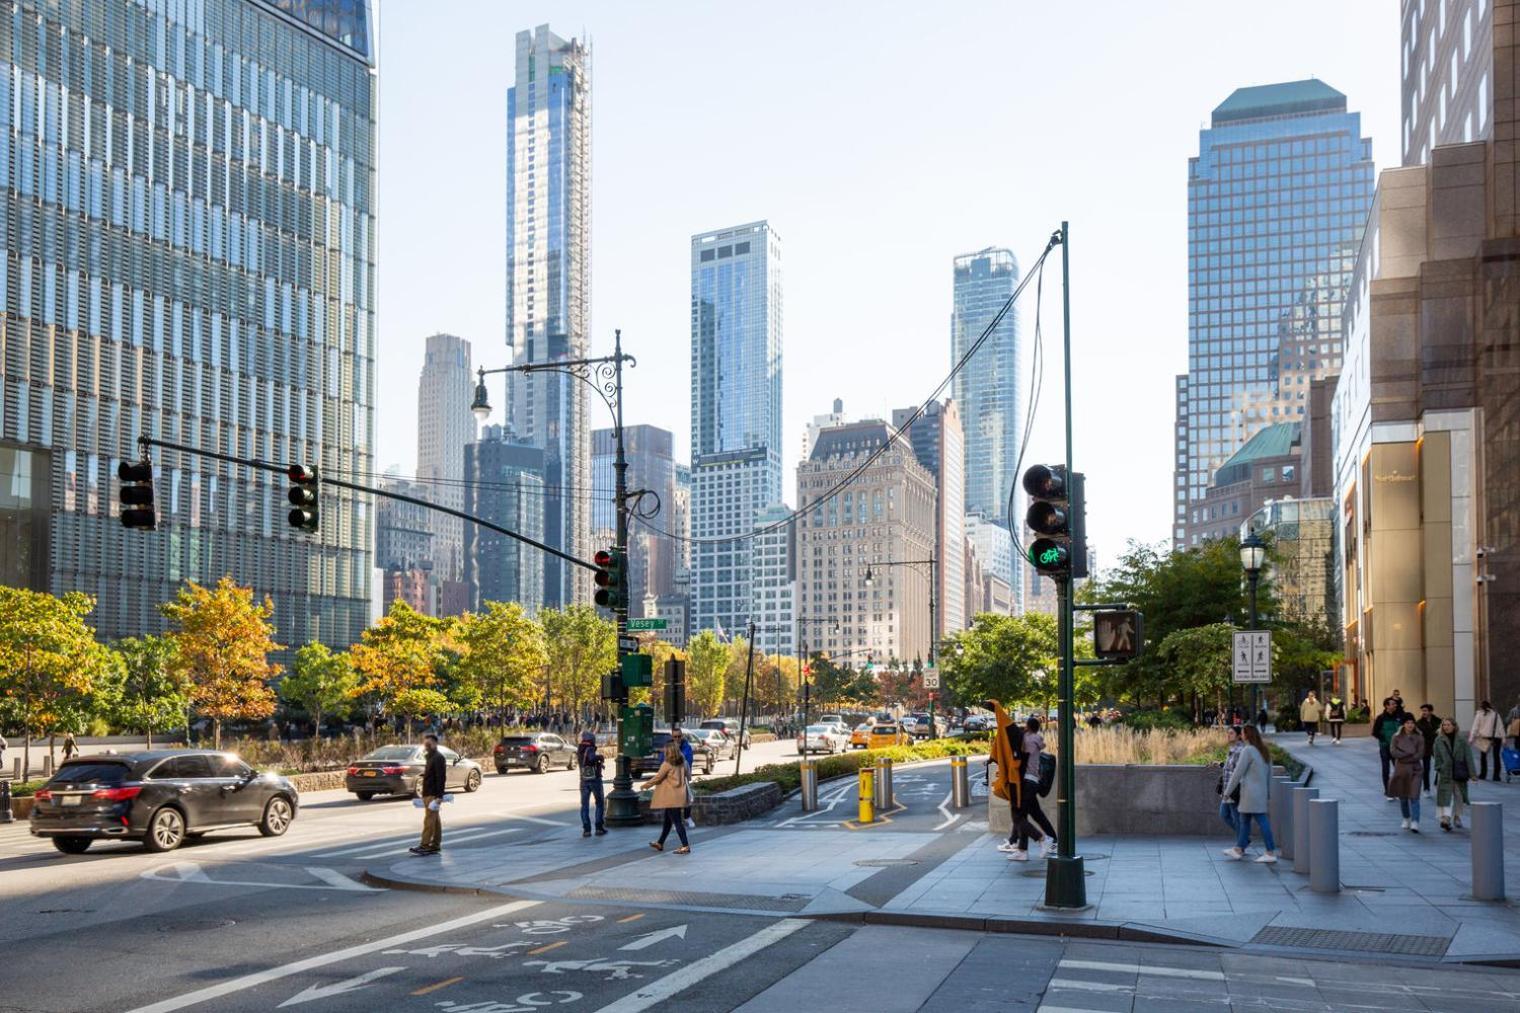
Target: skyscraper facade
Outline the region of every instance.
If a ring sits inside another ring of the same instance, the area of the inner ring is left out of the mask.
[[[1238,89],[1213,111],[1211,126],[1200,132],[1200,153],[1189,161],[1189,372],[1185,387],[1187,422],[1177,427],[1176,457],[1185,459],[1183,516],[1174,504],[1174,543],[1180,547],[1201,540],[1202,502],[1216,469],[1265,425],[1303,419],[1311,380],[1339,372],[1341,360],[1340,322],[1354,261],[1372,199],[1373,169],[1370,140],[1361,136],[1359,114],[1347,111],[1346,96],[1320,81],[1309,80]]]
[[[546,497],[543,478],[544,452],[499,426],[485,426],[478,440],[464,448],[465,511],[535,540],[544,540]],[[532,615],[542,606],[543,572],[550,557],[525,543],[474,524],[465,526],[464,579],[469,588],[470,608],[481,609],[487,601],[518,602]]]
[[[434,334],[426,340],[424,366],[419,380],[418,407],[418,460],[417,477],[430,501],[458,510],[463,508],[464,452],[475,436],[475,421],[470,409],[475,382],[472,376],[470,342],[452,335]],[[433,533],[434,573],[440,580],[455,581],[463,580],[464,521],[430,510],[427,523]]]
[[[672,512],[676,507],[676,468],[673,456],[674,437],[670,431],[650,425],[627,425],[624,442],[627,461],[627,488],[631,491],[646,491],[650,494],[633,506],[642,514],[660,508],[648,525],[633,517],[628,529],[629,616],[645,618],[645,598],[667,596],[674,593],[679,551],[676,539],[680,534],[671,527]],[[614,496],[616,448],[615,429],[594,429],[592,452],[592,529],[599,534],[598,547],[603,545],[602,534],[616,532],[616,513]]]
[[[1012,308],[967,366],[955,375],[953,396],[959,407],[964,435],[965,509],[992,519],[1006,519],[1008,493],[1013,484],[1022,430],[1017,307]],[[951,362],[959,362],[988,326],[1019,283],[1019,267],[1011,250],[989,248],[954,259],[954,308],[952,317]]]
[[[590,344],[590,237],[591,207],[590,50],[582,41],[560,39],[545,25],[516,34],[515,84],[508,91],[507,168],[507,345],[514,364],[545,363],[588,356]],[[591,557],[589,387],[577,378],[559,373],[509,374],[509,423],[513,432],[544,451],[544,534],[546,543],[582,560]],[[545,561],[543,601],[551,607],[590,599],[591,583],[587,571],[552,557]]]
[[[1430,163],[1432,150],[1439,145],[1485,140],[1491,135],[1494,94],[1493,3],[1489,0],[1403,0],[1401,14],[1401,80],[1402,162],[1406,166]]]
[[[692,236],[691,269],[692,566],[693,620],[694,630],[711,629],[734,633],[749,620],[751,601],[751,538],[760,511],[781,500],[781,350],[782,328],[780,239],[764,221]]]
[[[329,487],[322,492],[320,534],[304,535],[286,525],[285,477],[175,451],[154,450],[158,530],[123,530],[118,521],[117,463],[136,456],[139,433],[203,449],[350,474],[371,472],[374,341],[373,193],[376,89],[366,2],[202,0],[192,3],[10,3],[0,25],[0,130],[10,153],[0,160],[8,223],[0,281],[0,564],[5,582],[98,596],[91,620],[105,638],[162,629],[158,607],[187,578],[211,582],[227,573],[273,597],[280,641],[295,646],[316,638],[341,647],[356,639],[370,615],[374,531],[368,498]]]
[[[778,502],[763,509],[756,517],[756,525],[761,531],[751,541],[751,619],[755,624],[755,647],[765,654],[790,653],[795,645],[797,629],[795,606],[796,592],[796,527],[790,522],[794,511]]]
[[[965,520],[964,501],[964,446],[958,406],[953,400],[931,402],[924,413],[903,434],[913,448],[916,457],[934,478],[936,489],[936,537],[934,553],[937,574],[938,628],[935,632],[936,642],[968,626],[963,597]],[[916,408],[894,409],[892,423],[899,428],[906,425]]]

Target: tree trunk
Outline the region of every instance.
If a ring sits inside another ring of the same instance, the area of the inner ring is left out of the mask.
[[[23,728],[23,760],[21,781],[30,781],[30,756],[31,734],[30,730]]]
[[[213,717],[212,721],[213,737],[213,747],[216,751],[221,749],[221,719],[218,717]]]
[[[152,735],[153,737],[153,727],[150,721],[146,726],[146,748],[151,751],[153,747]]]
[[[320,706],[314,709],[314,739],[320,744],[322,736],[321,727],[321,720],[322,712]]]

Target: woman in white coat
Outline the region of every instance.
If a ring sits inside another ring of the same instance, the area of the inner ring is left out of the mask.
[[[1223,794],[1227,799],[1237,786],[1241,789],[1237,809],[1239,816],[1236,845],[1222,852],[1231,860],[1241,860],[1250,841],[1250,827],[1253,819],[1260,826],[1265,852],[1255,860],[1259,863],[1276,863],[1275,844],[1268,814],[1268,803],[1271,769],[1270,755],[1257,728],[1249,724],[1242,727],[1246,743],[1231,773]]]

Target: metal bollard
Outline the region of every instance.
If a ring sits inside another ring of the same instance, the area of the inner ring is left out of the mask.
[[[876,811],[881,812],[886,810],[890,805],[886,798],[887,784],[887,760],[883,758],[876,758],[874,769],[874,784],[873,803]]]
[[[1470,804],[1472,883],[1472,896],[1477,900],[1502,902],[1505,898],[1502,811],[1502,804],[1486,802]]]
[[[25,780],[25,773],[22,768],[22,758],[16,758],[13,763],[13,780],[19,783]]]
[[[14,818],[12,806],[10,782],[6,780],[0,780],[0,824],[13,822]]]
[[[885,776],[885,804],[889,809],[895,806],[894,775],[894,761],[889,758],[884,758],[883,765]]]
[[[1274,822],[1273,827],[1275,842],[1278,846],[1279,857],[1285,859],[1295,859],[1294,815],[1292,793],[1296,782],[1289,778],[1282,778],[1273,784],[1271,789],[1279,798],[1278,812],[1281,823]]]
[[[801,805],[804,812],[816,811],[818,807],[817,796],[817,770],[815,761],[805,760],[800,763],[801,785]]]
[[[43,779],[47,779],[51,778],[53,771],[53,759],[51,755],[44,756],[43,767]]]
[[[1320,893],[1336,893],[1340,892],[1339,858],[1338,801],[1333,799],[1312,799],[1306,804],[1309,812],[1310,878],[1311,890]]]
[[[858,822],[862,824],[869,824],[874,822],[874,802],[875,780],[873,767],[863,765],[858,772],[859,781],[858,786]]]
[[[951,802],[952,808],[964,808],[970,805],[970,789],[967,757],[958,756],[951,759]]]
[[[1318,798],[1319,792],[1318,788],[1296,787],[1290,790],[1292,816],[1293,866],[1295,872],[1306,874],[1311,870],[1311,853],[1309,827],[1309,801]]]

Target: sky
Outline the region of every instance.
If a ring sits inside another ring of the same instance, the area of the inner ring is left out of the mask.
[[[517,32],[541,24],[592,44],[592,354],[610,352],[614,327],[639,364],[626,375],[625,422],[671,429],[683,461],[689,445],[689,237],[694,233],[766,218],[783,240],[783,406],[786,498],[795,504],[795,467],[805,423],[841,397],[851,418],[879,417],[927,398],[949,371],[953,256],[994,245],[1012,249],[1026,273],[1063,220],[1070,220],[1074,463],[1087,477],[1088,536],[1106,566],[1131,538],[1152,543],[1169,537],[1173,458],[1173,376],[1187,369],[1186,168],[1211,111],[1237,87],[1318,77],[1347,95],[1380,170],[1398,164],[1399,7],[1390,0],[1276,0],[1269,4],[1095,0],[1080,4],[959,2],[929,6],[897,0],[741,3],[545,0],[377,0],[380,92],[377,221],[379,372],[376,464],[415,469],[417,382],[427,335],[445,331],[471,340],[476,365],[505,365],[505,110]],[[1045,379],[1025,464],[1062,459],[1060,259],[1052,255],[1044,276]],[[1035,285],[1018,303],[1026,365],[1035,335]]]

